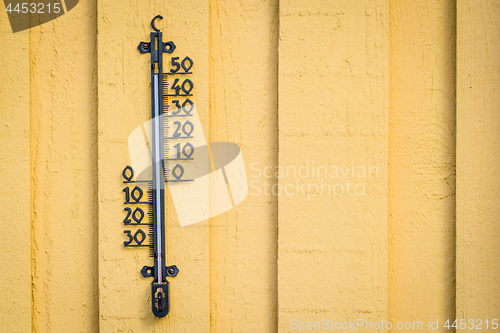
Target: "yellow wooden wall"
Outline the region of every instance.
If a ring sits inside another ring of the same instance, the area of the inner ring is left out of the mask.
[[[455,311],[455,217],[456,187],[455,147],[456,127],[455,95],[456,1],[399,1],[390,1],[390,23],[389,58],[390,66],[389,127],[389,224],[389,320],[393,322],[400,321],[438,320],[443,323],[448,319],[454,319]]]
[[[333,1],[318,7],[311,2],[299,0],[280,2],[279,84],[279,164],[287,171],[287,166],[310,167],[310,172],[302,171],[303,178],[287,172],[278,180],[283,189],[292,187],[300,179],[300,186],[304,185],[304,193],[282,194],[278,202],[278,287],[279,331],[289,332],[291,320],[320,322],[325,318],[341,323],[348,318],[376,321],[387,320],[388,297],[387,278],[387,171],[388,146],[387,142],[389,97],[388,54],[389,21],[388,1]],[[375,167],[379,170],[368,178],[345,176],[325,179],[324,174],[313,175],[313,166],[326,166],[330,175],[332,167],[354,167],[357,176],[359,167]],[[362,184],[366,189],[365,195],[356,195],[353,188]],[[345,193],[341,196],[331,192],[341,193],[341,185]],[[347,182],[353,183],[348,194]]]
[[[97,94],[96,1],[84,1],[58,20],[12,35],[3,5],[0,13],[1,31],[1,93],[2,137],[1,162],[3,174],[10,190],[2,192],[2,254],[1,259],[2,301],[1,332],[30,332],[53,332],[72,331],[89,332],[98,330],[98,255],[97,238],[98,234],[97,203]]]
[[[31,241],[31,222],[30,177],[31,173],[30,162],[30,137],[29,72],[29,35],[28,31],[15,34],[11,34],[9,24],[5,16],[0,16],[1,42],[4,50],[0,54],[0,114],[2,118],[0,136],[2,144],[0,150],[0,170],[6,183],[0,193],[0,215],[2,219],[1,228],[0,285],[1,303],[0,308],[2,321],[1,326],[5,327],[5,331],[11,331],[26,332],[30,330],[32,314],[31,305],[32,294]],[[8,320],[9,314],[16,314]]]
[[[497,51],[500,47],[500,1],[479,2],[469,1],[459,1],[457,8],[457,106],[456,110],[457,124],[456,159],[457,165],[456,230],[456,300],[457,318],[498,317],[500,306],[500,285],[499,281],[500,263],[497,259],[500,248],[499,235],[500,206],[496,200],[500,193],[500,168],[499,159],[500,153],[497,144],[500,134],[498,122],[500,118],[500,69],[498,65]],[[468,329],[462,332],[473,332]]]
[[[152,1],[82,0],[74,9],[52,22],[12,35],[6,14],[0,4],[0,138],[0,168],[2,172],[0,260],[0,332],[293,332],[289,321],[356,320],[403,322],[422,321],[427,333],[429,319],[439,322],[441,333],[446,319],[500,319],[499,199],[500,67],[500,1],[398,0],[321,1],[267,0]],[[171,314],[160,320],[150,314],[149,283],[138,271],[150,261],[145,250],[123,249],[122,168],[129,163],[127,135],[148,118],[150,110],[149,57],[136,52],[137,42],[149,39],[150,19],[159,13],[165,19],[156,23],[177,46],[176,55],[189,55],[195,62],[196,104],[207,140],[235,142],[242,148],[249,183],[270,185],[274,192],[305,183],[304,192],[276,195],[249,186],[249,196],[237,207],[208,221],[180,228],[171,199],[167,197],[167,262],[178,265],[182,272],[171,280]],[[267,167],[373,167],[367,176],[348,175],[326,179],[315,176],[267,175],[262,168]],[[325,179],[332,188],[337,183],[363,184],[364,194],[325,194]]]

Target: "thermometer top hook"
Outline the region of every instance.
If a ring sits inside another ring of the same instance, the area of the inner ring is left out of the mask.
[[[160,15],[158,15],[154,17],[151,22],[151,25],[154,31],[155,30],[156,32],[160,32],[161,31],[157,28],[156,27],[154,23],[155,20],[158,19],[162,19],[164,18]]]

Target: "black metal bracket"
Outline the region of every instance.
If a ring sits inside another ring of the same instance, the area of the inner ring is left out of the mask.
[[[168,314],[169,310],[169,293],[168,282],[161,284],[157,284],[153,282],[152,285],[152,311],[155,316],[160,317],[164,317]]]
[[[140,44],[138,46],[138,50],[139,50],[141,54],[148,53],[152,52],[151,51],[150,43],[146,42],[140,42]]]
[[[164,271],[165,273],[165,277],[176,277],[179,272],[179,270],[176,265],[172,265],[172,266],[165,267]],[[154,275],[154,266],[144,266],[141,270],[141,272],[142,276],[146,278],[149,277],[153,277]]]
[[[154,40],[150,41],[152,42],[140,42],[138,46],[139,47],[137,47],[141,54],[147,53],[151,53],[152,47],[151,48],[152,44],[154,47]],[[170,42],[161,42],[161,50],[163,53],[167,53],[169,54],[173,53],[176,48],[176,47],[173,41],[168,41]],[[161,33],[159,29],[157,29],[154,23],[155,19],[162,19],[164,18],[160,15],[156,15],[151,22],[151,25],[153,29],[157,33]],[[152,33],[150,34],[154,34],[156,33]]]

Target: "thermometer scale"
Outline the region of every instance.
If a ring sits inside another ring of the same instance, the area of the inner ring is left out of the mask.
[[[163,17],[158,15],[150,22],[154,32],[150,32],[150,42],[140,42],[138,49],[141,54],[151,53],[151,119],[150,138],[151,172],[147,179],[143,179],[142,174],[134,180],[134,171],[129,165],[123,170],[122,175],[127,186],[123,189],[127,215],[123,222],[126,226],[149,226],[149,244],[143,244],[147,236],[142,229],[137,229],[134,234],[131,230],[123,230],[129,239],[123,243],[125,247],[150,247],[150,256],[154,258],[154,266],[144,266],[141,270],[142,277],[153,277],[151,293],[153,314],[158,317],[165,317],[169,311],[169,283],[166,277],[175,277],[180,270],[174,265],[166,266],[165,261],[165,182],[179,182],[192,181],[192,179],[183,179],[184,169],[182,163],[193,159],[194,147],[189,141],[192,137],[194,126],[189,120],[179,121],[173,121],[175,132],[170,134],[170,117],[176,117],[172,120],[189,118],[176,118],[193,116],[190,112],[194,109],[194,104],[189,98],[192,94],[193,84],[191,80],[187,78],[192,72],[193,61],[187,56],[181,62],[178,57],[171,57],[172,68],[167,72],[163,72],[163,55],[173,53],[176,47],[173,42],[163,42],[161,31],[155,27],[154,21]],[[149,206],[149,223],[142,222],[145,215],[143,208],[145,204]],[[144,192],[142,185],[147,185],[148,201],[141,200]],[[170,156],[170,145],[171,141],[179,142],[173,146],[175,152],[175,157]],[[175,107],[175,111],[168,112],[170,96],[174,98],[170,101]],[[169,77],[174,77],[174,82],[169,88]],[[176,163],[174,167],[170,170],[170,162]]]

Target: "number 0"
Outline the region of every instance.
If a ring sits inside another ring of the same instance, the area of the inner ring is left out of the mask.
[[[183,60],[181,64],[181,65],[187,74],[188,71],[189,73],[189,71],[192,67],[193,66],[193,62],[191,58],[187,56],[183,59]],[[186,65],[186,61],[189,62],[189,66],[187,68]]]

